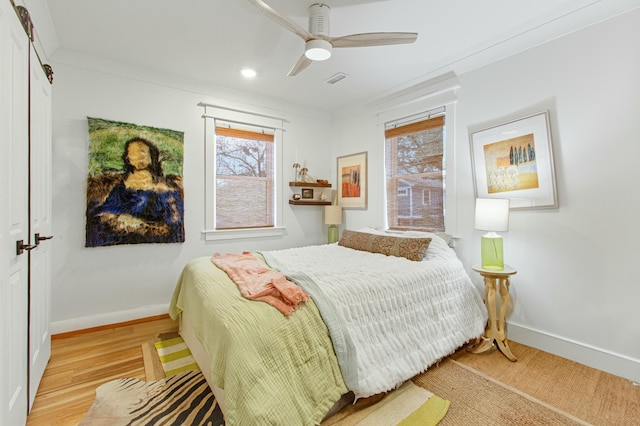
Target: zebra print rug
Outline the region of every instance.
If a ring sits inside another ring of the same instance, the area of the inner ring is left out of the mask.
[[[215,426],[224,425],[222,413],[204,377],[200,371],[185,371],[162,380],[147,382],[136,379],[120,379],[103,384],[96,389],[96,398],[90,409],[80,423],[81,426],[154,425],[158,424],[177,425],[198,425]]]

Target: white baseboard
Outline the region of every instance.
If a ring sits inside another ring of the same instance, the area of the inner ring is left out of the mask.
[[[52,335],[74,331],[96,327],[124,322],[160,315],[168,313],[169,303],[165,304],[146,306],[130,310],[113,312],[89,316],[59,321],[55,321],[51,323],[51,333]]]
[[[530,346],[579,363],[594,368],[628,379],[636,383],[640,383],[640,360],[611,352],[606,350],[530,328],[522,325],[508,322],[508,339]]]

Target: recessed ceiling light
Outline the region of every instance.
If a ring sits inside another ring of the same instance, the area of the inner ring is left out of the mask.
[[[241,70],[241,74],[246,78],[254,78],[257,74],[255,70],[248,68],[244,68]]]

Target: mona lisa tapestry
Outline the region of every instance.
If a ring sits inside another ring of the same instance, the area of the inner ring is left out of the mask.
[[[182,180],[183,170],[184,132],[175,131],[88,117],[89,145],[89,162],[87,184],[86,229],[86,247],[94,247],[127,244],[154,243],[184,243],[184,197]]]

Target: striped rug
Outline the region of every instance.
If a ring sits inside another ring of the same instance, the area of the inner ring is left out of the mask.
[[[185,371],[159,381],[146,382],[133,378],[120,379],[105,383],[96,389],[96,398],[90,409],[78,426],[136,426],[161,425],[217,426],[224,425],[222,414],[204,377],[199,371]]]
[[[166,377],[168,377],[184,371],[190,371],[194,370],[199,371],[199,368],[189,349],[182,338],[178,336],[167,340],[160,340],[154,343],[156,349],[162,365]]]

